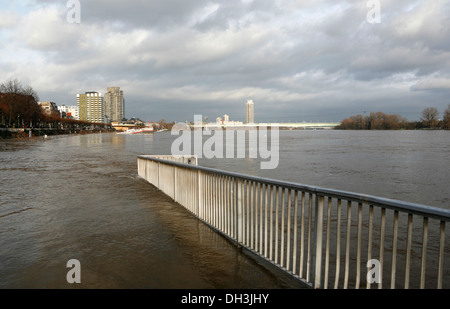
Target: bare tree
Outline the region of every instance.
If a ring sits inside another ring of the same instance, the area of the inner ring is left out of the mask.
[[[43,117],[41,108],[38,104],[39,98],[37,92],[32,87],[28,85],[24,87],[18,79],[10,79],[0,85],[0,117],[2,125],[8,124],[9,126],[14,125],[21,126],[22,124],[31,126],[39,121]]]
[[[0,85],[0,93],[9,93],[14,94],[29,95],[33,97],[36,102],[40,101],[39,100],[39,97],[37,93],[30,85],[24,86],[21,83],[18,79],[11,79],[1,84]]]
[[[447,109],[444,111],[443,122],[443,128],[450,129],[450,104],[449,104]]]
[[[437,109],[433,107],[428,107],[423,110],[421,119],[427,127],[432,128],[433,128],[437,125],[439,113]]]
[[[23,90],[23,88],[19,80],[15,79],[10,79],[9,81],[5,82],[0,85],[0,92],[3,93],[11,93],[20,94]]]
[[[37,93],[31,86],[27,85],[22,90],[22,94],[27,95],[28,95],[32,96],[36,103],[39,102],[39,97]]]

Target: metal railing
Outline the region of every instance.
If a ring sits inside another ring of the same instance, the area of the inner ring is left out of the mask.
[[[313,288],[370,288],[374,285],[379,288],[450,288],[450,272],[445,269],[444,260],[450,253],[445,243],[445,227],[450,218],[450,210],[377,197],[246,175],[198,166],[196,158],[188,164],[161,159],[157,156],[138,156],[138,175],[150,182],[215,230],[285,271]]]

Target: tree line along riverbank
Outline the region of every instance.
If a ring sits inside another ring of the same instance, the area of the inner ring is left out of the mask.
[[[443,112],[441,120],[439,112],[436,108],[432,107],[425,108],[422,112],[422,117],[417,121],[411,121],[399,115],[393,114],[388,114],[381,112],[372,112],[367,115],[358,114],[345,119],[335,129],[364,130],[396,130],[401,129],[406,130],[429,129],[443,129],[447,130],[450,129],[450,103],[447,109]]]

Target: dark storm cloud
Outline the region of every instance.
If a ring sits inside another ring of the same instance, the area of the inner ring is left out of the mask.
[[[128,117],[139,115],[148,120],[166,119],[192,120],[194,113],[207,114],[211,120],[226,113],[234,120],[243,120],[245,100],[254,99],[256,116],[263,121],[340,120],[350,115],[367,111],[395,112],[416,120],[424,108],[431,105],[444,110],[448,104],[444,94],[449,94],[450,69],[450,3],[443,0],[414,1],[406,0],[381,0],[381,22],[374,24],[367,22],[367,1],[298,1],[294,0],[190,1],[135,1],[99,0],[81,1],[81,24],[69,24],[66,20],[66,1],[35,0],[23,3],[27,11],[7,11],[0,13],[0,36],[2,45],[0,71],[4,77],[26,78],[39,92],[41,97],[66,104],[73,104],[76,93],[90,90],[105,91],[108,86],[119,86],[126,92]]]
[[[205,0],[189,1],[166,0],[162,1],[120,1],[96,0],[83,3],[83,17],[85,22],[92,23],[100,23],[105,22],[123,24],[126,29],[134,28],[138,27],[143,28],[154,28],[167,29],[173,27],[184,26],[195,12],[202,8],[210,2]]]

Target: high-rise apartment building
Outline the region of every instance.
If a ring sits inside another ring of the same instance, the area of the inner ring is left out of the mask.
[[[77,94],[77,104],[79,115],[79,119],[86,121],[100,123],[105,123],[105,102],[104,98],[101,93],[97,92],[87,92],[84,94]]]
[[[254,104],[252,100],[247,100],[246,105],[246,123],[254,123]]]
[[[121,121],[125,116],[125,103],[122,90],[120,90],[120,87],[109,87],[107,92],[105,95],[105,114],[107,122],[116,121]]]

